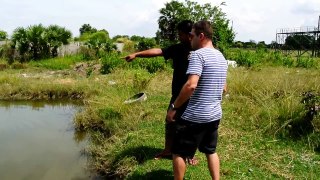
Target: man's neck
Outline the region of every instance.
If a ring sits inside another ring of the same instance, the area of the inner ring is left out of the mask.
[[[201,48],[214,48],[213,44],[211,40],[204,40],[202,44],[201,43]]]

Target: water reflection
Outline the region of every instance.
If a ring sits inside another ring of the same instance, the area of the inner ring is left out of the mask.
[[[65,102],[57,102],[47,103],[34,101],[30,102],[21,101],[15,102],[2,101],[0,104],[0,179],[53,179],[89,179],[89,174],[85,169],[87,160],[84,154],[84,148],[87,142],[85,134],[79,133],[75,133],[72,120],[76,112],[80,110],[78,104],[72,104]]]

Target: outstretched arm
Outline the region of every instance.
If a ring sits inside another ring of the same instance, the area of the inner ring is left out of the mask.
[[[123,58],[128,62],[130,62],[137,57],[151,57],[162,56],[162,50],[159,48],[151,48],[153,49],[149,49],[144,51],[137,52],[129,55]]]

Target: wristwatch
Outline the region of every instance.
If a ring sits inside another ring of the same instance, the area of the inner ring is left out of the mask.
[[[171,105],[170,103],[169,109],[172,110],[177,110],[179,109],[175,107],[173,103]]]

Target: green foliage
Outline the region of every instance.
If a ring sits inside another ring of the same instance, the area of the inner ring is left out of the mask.
[[[311,134],[315,133],[320,132],[320,118],[319,114],[320,110],[320,93],[312,91],[302,92],[299,98],[292,95],[285,95],[282,90],[282,97],[278,97],[279,110],[278,112],[279,114],[277,119],[277,123],[275,123],[273,129],[274,133],[280,137],[285,138],[294,138],[292,139],[307,137]],[[311,142],[313,147],[320,146],[320,141],[316,142]]]
[[[47,41],[51,50],[51,57],[55,57],[58,56],[58,49],[61,45],[65,45],[69,43],[69,39],[70,39],[72,35],[71,32],[62,27],[56,26],[58,25],[50,25],[46,30]]]
[[[150,82],[153,76],[148,72],[146,71],[141,70],[137,71],[134,75],[133,84],[133,88],[137,93],[142,91],[146,89]]]
[[[80,27],[79,32],[80,30],[80,36],[81,36],[86,33],[90,34],[93,33],[97,32],[97,29],[90,26],[92,25],[88,24],[84,24]]]
[[[119,38],[118,38],[115,40],[114,41],[118,43],[123,43],[129,40],[129,39],[121,37]]]
[[[302,57],[298,58],[282,54],[280,51],[276,51],[270,50],[266,48],[256,48],[255,50],[249,49],[230,49],[225,53],[227,59],[231,59],[236,61],[239,66],[251,67],[255,66],[264,65],[278,66],[293,67],[312,68],[316,69],[320,67],[320,60],[319,62],[316,58],[306,57]]]
[[[6,44],[1,46],[0,47],[0,58],[4,59],[10,64],[12,64],[14,61],[14,57],[15,49],[12,48],[10,44]]]
[[[163,58],[160,57],[156,58],[140,58],[135,60],[128,65],[136,69],[140,68],[145,69],[150,73],[154,73],[158,71],[163,70],[166,68],[166,64]]]
[[[122,119],[122,117],[121,113],[118,112],[111,108],[104,108],[106,109],[102,109],[98,110],[98,113],[100,117],[106,120],[118,120]]]
[[[85,104],[75,119],[76,129],[86,129],[88,140],[86,151],[89,155],[88,167],[92,170],[103,174],[105,179],[111,178],[128,179],[172,179],[172,161],[166,159],[155,161],[153,156],[162,150],[164,139],[164,119],[170,96],[172,71],[162,71],[152,74],[143,69],[117,69],[106,76],[93,74],[88,79],[76,74],[62,74],[58,70],[51,76],[47,76],[51,71],[39,68],[32,68],[23,70],[8,70],[0,71],[0,99],[56,99],[60,98],[81,99]],[[308,112],[317,112],[319,101],[319,88],[320,75],[317,69],[290,68],[280,67],[264,67],[257,71],[253,69],[240,67],[228,69],[228,81],[229,97],[224,96],[222,101],[223,117],[219,128],[219,145],[218,149],[219,157],[224,161],[221,165],[221,179],[316,179],[320,176],[319,167],[320,134],[319,129],[320,125],[319,114],[315,114],[311,122],[312,129],[294,139],[292,132],[301,128],[308,131],[304,118]],[[188,166],[185,179],[210,179],[205,155],[196,151],[196,156],[200,163],[196,166]],[[124,100],[133,95],[135,90],[131,87],[144,88],[148,96],[148,100],[135,104],[123,104]],[[266,58],[272,53],[261,49],[257,54]],[[108,85],[109,80],[115,81],[117,85]],[[22,77],[21,72],[28,74],[28,78]]]
[[[45,58],[53,57],[57,57],[57,48],[63,44],[67,44],[69,39],[71,38],[71,32],[62,27],[56,25],[52,25],[47,28],[40,24],[38,25],[29,26],[27,29],[21,27],[17,28],[14,32],[12,37],[13,47],[17,49],[19,53],[20,57],[20,62],[25,62],[31,59],[37,60]]]
[[[124,41],[124,43],[122,51],[127,53],[131,53],[135,51],[135,42],[134,42],[130,40],[126,40],[128,41]]]
[[[8,68],[9,66],[5,63],[1,63],[0,61],[0,71],[1,71]]]
[[[89,48],[94,50],[96,54],[97,57],[102,57],[103,54],[103,51],[108,52],[110,52],[116,49],[116,47],[113,43],[109,38],[108,34],[107,34],[103,31],[98,31],[98,32],[88,35],[87,39],[85,42],[85,46],[86,44]],[[101,52],[102,54],[100,54]]]
[[[297,58],[296,67],[309,68],[311,68],[315,66],[316,64],[316,62],[313,58],[309,57],[299,57],[298,60]]]
[[[127,35],[117,35],[113,37],[112,36],[112,41],[116,41],[120,38],[121,39],[129,39],[129,36]]]
[[[93,60],[98,59],[96,51],[93,49],[91,49],[85,46],[81,46],[79,52],[80,56],[81,54],[82,60]]]
[[[0,41],[5,40],[9,37],[8,36],[7,32],[0,30]]]
[[[222,10],[220,6],[214,6],[212,7],[210,3],[208,3],[201,5],[195,2],[188,0],[184,2],[185,3],[174,0],[165,4],[164,8],[160,9],[160,13],[161,15],[158,20],[159,25],[159,29],[157,33],[157,38],[160,42],[161,45],[165,45],[175,43],[178,41],[177,30],[176,26],[180,21],[188,19],[196,22],[200,20],[206,20],[210,21],[213,27],[215,33],[213,39],[214,44],[218,46],[222,51],[230,46],[234,39],[235,33],[228,23],[231,22],[227,19],[226,15]],[[226,4],[222,3],[221,2],[221,6]]]
[[[130,37],[130,40],[133,41],[138,42],[145,38],[145,37],[134,35]]]
[[[296,50],[300,49],[304,50],[305,49],[311,49],[313,47],[313,43],[314,37],[309,35],[294,35],[292,36],[288,36],[285,40],[285,44],[283,48],[286,49]]]
[[[101,58],[102,62],[101,73],[104,74],[108,74],[110,73],[117,68],[142,69],[146,70],[149,73],[155,73],[162,70],[166,69],[170,65],[167,65],[162,57],[148,58],[138,58],[133,61],[129,63],[124,60],[120,58],[119,54],[115,53],[110,53],[105,55],[105,56]]]
[[[72,55],[70,56],[58,57],[37,61],[31,61],[28,63],[29,65],[30,66],[42,68],[53,70],[60,70],[71,69],[73,65],[77,63],[77,62],[81,62],[83,60],[81,55]]]
[[[124,60],[120,59],[120,57],[115,53],[110,53],[103,57],[102,56],[101,63],[102,63],[101,72],[103,74],[108,74],[112,72],[112,71],[118,67],[126,65]]]
[[[26,64],[18,62],[15,62],[11,64],[11,68],[14,69],[23,69],[27,68],[26,65]]]
[[[137,49],[138,51],[142,51],[145,50],[150,49],[156,46],[156,42],[154,38],[143,38],[138,42],[136,50]]]

